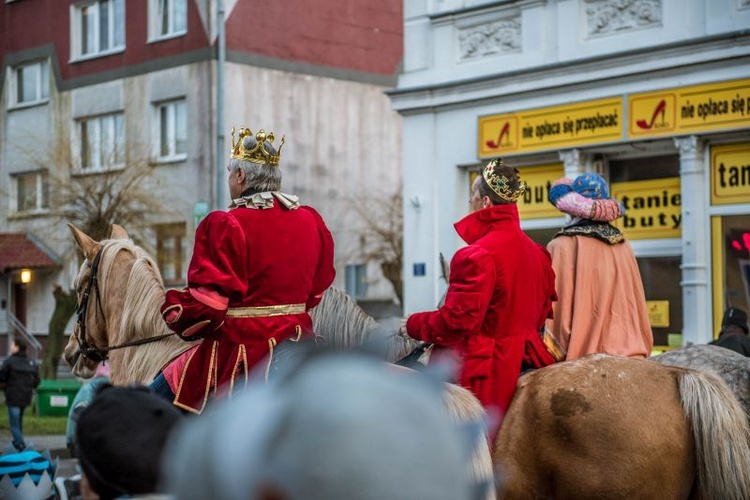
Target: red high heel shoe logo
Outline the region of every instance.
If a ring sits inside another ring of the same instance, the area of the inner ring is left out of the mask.
[[[638,120],[636,123],[639,128],[648,130],[652,128],[658,115],[661,114],[661,121],[658,125],[664,126],[665,122],[665,118],[666,100],[662,99],[656,107],[652,115],[650,122],[646,122],[645,120]]]
[[[495,149],[500,147],[503,143],[503,138],[505,137],[507,142],[509,138],[510,130],[510,122],[506,122],[500,131],[497,140],[495,141],[490,140],[486,141],[486,145],[490,148]]]

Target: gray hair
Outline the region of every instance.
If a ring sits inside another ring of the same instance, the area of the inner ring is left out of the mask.
[[[281,172],[279,167],[232,158],[229,163],[230,171],[234,171],[240,168],[244,170],[246,178],[243,186],[243,190],[251,189],[256,192],[279,191],[281,187]],[[243,141],[243,145],[246,150],[255,148],[257,144],[256,139],[252,136],[246,136]],[[277,154],[277,151],[269,141],[265,141],[264,146],[266,151],[271,154]]]

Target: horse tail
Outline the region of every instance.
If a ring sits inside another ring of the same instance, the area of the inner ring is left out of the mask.
[[[684,370],[679,378],[679,387],[683,409],[692,425],[695,447],[697,486],[700,498],[715,498],[743,500],[750,498],[750,430],[744,411],[725,383],[717,376],[711,373],[688,370]]]
[[[446,383],[443,395],[443,409],[451,421],[460,424],[482,423],[486,417],[485,410],[474,395],[469,390],[457,385]],[[471,460],[469,466],[469,473],[472,480],[479,490],[476,497],[485,500],[495,500],[495,490],[493,466],[487,439],[482,438],[478,440],[471,454]]]

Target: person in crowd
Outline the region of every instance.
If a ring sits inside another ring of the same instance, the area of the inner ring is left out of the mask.
[[[522,367],[539,368],[555,362],[542,341],[540,331],[552,310],[552,303],[556,298],[554,287],[555,279],[549,254],[544,248],[534,242],[521,230],[516,202],[525,190],[525,184],[520,180],[516,169],[504,166],[501,160],[495,159],[487,164],[472,185],[471,214],[455,224],[456,233],[469,245],[456,252],[450,264],[449,285],[443,306],[436,311],[411,314],[402,328],[402,333],[421,341],[434,343],[436,348],[452,349],[459,357],[459,383],[473,392],[484,406],[497,417],[490,430],[491,439],[499,428],[501,415],[508,409]]]
[[[709,344],[727,348],[745,356],[750,356],[750,342],[747,313],[743,310],[738,308],[729,307],[724,313],[718,339],[714,340]]]
[[[356,353],[330,353],[326,350],[318,350],[264,385],[254,383],[230,401],[224,400],[198,419],[189,419],[175,432],[164,454],[164,486],[161,491],[183,500],[217,498],[241,500],[342,499],[461,500],[478,497],[479,488],[472,485],[467,466],[473,445],[481,439],[481,423],[474,434],[450,421],[442,408],[441,395],[442,383],[423,373],[408,372],[388,366],[374,357]],[[182,461],[173,457],[190,457]]]
[[[168,290],[161,312],[169,328],[187,340],[203,338],[203,342],[171,363],[152,384],[153,388],[183,410],[195,413],[202,412],[210,395],[234,390],[236,384],[246,385],[249,372],[265,358],[269,363],[293,356],[295,342],[315,337],[308,311],[318,304],[335,277],[332,237],[322,218],[314,209],[300,204],[297,197],[281,192],[281,173],[279,164],[284,137],[278,151],[273,147],[274,135],[261,130],[254,135],[248,128],[240,128],[236,142],[233,129],[231,157],[228,167],[228,184],[232,201],[230,211],[212,211],[198,226],[185,290]]]
[[[72,457],[77,457],[78,455],[75,445],[76,440],[75,435],[78,417],[83,410],[88,406],[97,390],[102,385],[109,382],[109,365],[102,361],[97,367],[93,377],[84,381],[73,400],[69,409],[66,427],[66,445]]]
[[[11,355],[5,360],[0,368],[0,383],[5,385],[5,401],[8,409],[9,423],[14,448],[19,452],[25,450],[26,446],[23,434],[23,417],[25,409],[31,404],[34,389],[40,384],[39,368],[36,362],[27,357],[27,343],[20,339],[14,339],[11,348]]]
[[[632,248],[621,231],[610,224],[624,214],[624,207],[616,200],[610,197],[607,184],[599,174],[586,173],[573,180],[564,178],[554,182],[549,193],[549,201],[560,211],[569,217],[569,222],[547,246],[552,256],[552,263],[556,276],[556,288],[559,298],[554,307],[554,317],[547,325],[552,335],[567,353],[566,359],[570,361],[591,353],[600,353],[639,358],[649,357],[653,344],[653,335],[651,330],[642,280]]]
[[[182,417],[181,412],[168,402],[145,387],[117,387],[104,383],[98,389],[91,402],[79,415],[76,432],[76,442],[82,474],[80,487],[84,500],[103,500],[155,493],[161,476],[161,456],[169,436]]]

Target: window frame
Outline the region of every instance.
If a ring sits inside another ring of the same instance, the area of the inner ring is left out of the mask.
[[[156,259],[157,265],[161,272],[163,281],[166,286],[176,286],[185,285],[187,278],[187,273],[186,256],[188,251],[187,246],[187,221],[179,221],[177,222],[155,224],[153,228],[155,239]],[[170,255],[165,255],[165,243],[171,240],[172,243]],[[173,268],[175,277],[167,277],[168,271]],[[166,264],[165,260],[168,256],[170,260],[170,267]]]
[[[47,169],[41,169],[29,171],[10,173],[11,178],[12,194],[9,198],[10,204],[10,214],[15,215],[36,214],[45,213],[50,211],[49,189],[49,173]],[[23,208],[20,206],[21,202],[21,189],[25,184],[21,182],[23,178],[34,177],[34,208]]]
[[[76,166],[76,173],[81,174],[98,173],[124,169],[126,164],[126,136],[125,115],[123,111],[117,111],[111,113],[75,118],[75,139],[73,143],[73,158],[80,158],[80,162]],[[87,165],[84,160],[87,156],[92,158],[96,157],[100,162]],[[114,155],[114,162],[102,161],[105,155]],[[115,148],[108,152],[103,152],[104,146],[110,146]],[[103,127],[107,127],[108,137],[102,135]],[[94,136],[93,148],[91,141],[86,140],[89,136]],[[119,123],[120,140],[118,145],[118,118],[120,118]],[[91,129],[88,128],[93,124],[97,125]],[[91,152],[86,154],[84,147]],[[110,144],[104,144],[107,139]]]
[[[188,0],[149,0],[149,7],[148,11],[149,19],[149,43],[161,41],[186,35],[188,30],[188,24],[187,20],[188,14]],[[184,7],[184,27],[179,28],[175,27],[177,17],[176,12],[176,2],[181,2]],[[167,16],[167,31],[162,33],[163,19],[164,14]],[[163,15],[160,8],[162,4],[167,5],[166,10]]]
[[[9,83],[9,109],[15,109],[35,106],[48,103],[50,98],[49,60],[45,59],[40,60],[28,61],[9,67],[10,74]],[[23,70],[37,67],[36,73],[35,92],[35,98],[27,101],[20,99],[19,90],[19,76]]]
[[[123,52],[126,46],[125,19],[126,21],[125,0],[91,0],[71,5],[70,29],[71,37],[71,62],[75,62],[87,60]],[[95,17],[93,21],[94,27],[93,44],[95,48],[84,54],[83,49],[84,42],[83,37],[83,10],[90,7],[94,9]],[[102,29],[101,16],[101,5],[106,2],[109,6],[107,17],[108,47],[102,51],[101,44]],[[118,21],[117,16],[118,10],[121,14],[119,30],[122,38],[119,44],[117,39],[118,29]]]
[[[184,96],[179,98],[156,102],[154,104],[154,135],[157,139],[153,151],[154,161],[157,163],[169,163],[183,161],[187,159],[187,131],[188,115],[187,100]],[[179,138],[178,135],[178,106],[183,106],[183,110],[184,122],[182,126],[184,134],[184,151],[178,151]],[[166,111],[166,132],[164,129],[163,115],[162,110]],[[167,142],[167,149],[166,154],[163,154],[165,137]]]

